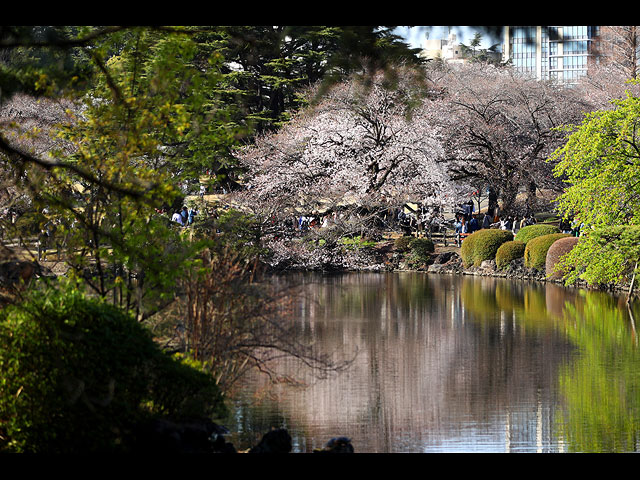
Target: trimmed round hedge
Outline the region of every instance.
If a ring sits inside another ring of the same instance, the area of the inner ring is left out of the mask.
[[[559,228],[553,225],[537,224],[533,225],[526,226],[519,230],[514,239],[522,242],[526,244],[532,239],[540,236],[552,234],[560,233]]]
[[[498,249],[496,253],[496,264],[498,269],[505,269],[514,259],[523,258],[526,245],[523,242],[516,240],[503,243]]]
[[[552,244],[559,239],[571,236],[570,235],[561,233],[556,233],[552,234],[544,235],[531,239],[526,245],[524,256],[524,263],[525,267],[543,271],[545,268],[547,253]]]
[[[508,230],[486,229],[482,229],[466,237],[463,241],[460,253],[465,267],[473,265],[478,266],[485,260],[494,260],[499,247],[506,242],[514,240],[512,232]]]
[[[552,244],[547,253],[545,265],[545,270],[549,279],[555,280],[561,278],[568,273],[566,270],[561,270],[554,272],[555,267],[562,256],[570,252],[578,242],[580,238],[571,236],[567,238],[561,238]]]

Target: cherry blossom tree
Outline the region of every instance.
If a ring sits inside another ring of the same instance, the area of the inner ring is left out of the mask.
[[[387,228],[395,213],[409,201],[431,207],[431,213],[455,203],[456,187],[449,178],[444,167],[437,162],[442,154],[439,137],[427,118],[433,85],[414,71],[400,68],[392,79],[383,73],[365,77],[367,81],[355,76],[334,86],[322,95],[320,100],[296,116],[277,133],[258,137],[254,144],[238,152],[238,159],[248,172],[245,179],[247,189],[235,199],[264,219],[265,235],[272,244],[270,249],[283,259],[301,249],[304,253],[296,257],[344,267],[359,263],[358,251],[341,249],[340,240],[346,236],[376,237],[383,228]],[[288,225],[288,232],[299,215],[314,215],[323,227],[306,232],[307,244],[293,244],[281,235]],[[318,98],[316,90],[308,91],[309,99]],[[316,253],[308,251],[314,245],[323,245]]]
[[[624,100],[627,96],[627,92],[637,95],[640,93],[640,87],[637,82],[631,82],[629,76],[617,65],[606,61],[600,64],[591,66],[589,70],[589,74],[581,78],[574,88],[590,106],[590,111],[601,110],[606,110],[615,108],[614,100]]]
[[[430,110],[433,123],[439,126],[444,148],[444,160],[453,179],[464,183],[481,182],[494,191],[502,202],[502,213],[510,213],[515,207],[516,196],[521,188],[527,188],[531,202],[537,188],[558,188],[562,185],[551,175],[551,166],[544,161],[562,140],[563,134],[554,128],[581,118],[582,112],[591,108],[578,92],[522,75],[509,68],[502,68],[484,64],[470,64],[452,67],[440,83],[446,95]]]
[[[54,134],[57,125],[70,121],[69,111],[76,107],[68,100],[63,98],[58,99],[36,98],[23,94],[16,94],[9,100],[0,105],[0,131],[2,135],[0,142],[4,155],[0,154],[0,229],[3,239],[0,243],[4,252],[10,251],[6,244],[11,242],[6,240],[20,237],[15,222],[18,216],[33,207],[33,200],[40,192],[46,177],[47,168],[53,168],[57,160],[51,155],[51,151],[56,150],[70,152],[72,147]],[[35,161],[29,162],[18,153],[10,153],[13,151],[22,153]],[[35,162],[39,162],[39,166],[33,166]]]
[[[628,79],[637,79],[640,72],[640,26],[601,26],[600,41],[598,47],[598,52],[601,56],[601,62],[613,67]]]
[[[388,88],[384,74],[375,75],[370,84],[363,84],[355,77],[332,88],[319,103],[300,114],[276,134],[257,138],[254,145],[239,152],[239,159],[247,169],[248,194],[246,198],[257,211],[275,206],[280,212],[330,210],[340,207],[357,206],[363,209],[387,209],[400,206],[409,201],[432,205],[441,205],[453,191],[453,187],[444,169],[435,161],[443,154],[435,131],[426,118],[425,101],[415,89],[414,77],[403,71],[395,88]]]

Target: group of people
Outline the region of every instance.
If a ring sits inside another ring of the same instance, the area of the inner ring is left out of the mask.
[[[303,233],[308,232],[309,228],[313,228],[319,225],[320,221],[318,217],[302,215],[297,219],[297,228],[299,232]],[[323,226],[326,226],[327,221],[326,218],[323,222]]]
[[[517,216],[512,217],[508,216],[504,219],[500,221],[500,229],[505,230],[511,230],[514,234],[526,226],[531,225],[537,223],[533,215],[527,216],[522,216],[519,221]]]
[[[575,237],[581,236],[584,228],[584,223],[574,219],[569,220],[562,218],[559,224],[559,228],[562,233],[569,234]]]
[[[198,212],[195,206],[190,208],[183,206],[181,210],[176,210],[173,214],[171,218],[172,221],[175,222],[184,227],[190,226],[194,221],[195,217],[198,213]]]
[[[406,234],[411,235],[414,231],[419,235],[422,233],[435,232],[439,231],[446,226],[440,206],[433,206],[429,207],[419,206],[415,211],[407,213],[401,208],[397,214],[397,223]]]

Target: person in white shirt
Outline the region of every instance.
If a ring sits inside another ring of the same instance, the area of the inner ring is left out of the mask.
[[[180,212],[178,211],[176,211],[173,215],[171,220],[181,225],[182,226],[184,226],[183,219],[183,218]]]

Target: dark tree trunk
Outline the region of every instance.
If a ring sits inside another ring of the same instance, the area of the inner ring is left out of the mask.
[[[526,213],[530,213],[531,211],[535,211],[536,207],[536,191],[537,187],[536,183],[532,180],[528,185],[527,198]]]
[[[498,201],[499,191],[498,191],[491,187],[489,187],[488,198],[488,207],[487,214],[492,218],[495,216],[498,205]]]

